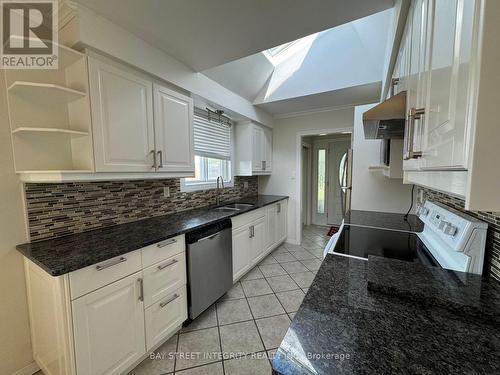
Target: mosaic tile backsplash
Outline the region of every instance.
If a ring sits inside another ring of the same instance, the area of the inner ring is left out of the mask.
[[[163,179],[161,180],[142,180],[45,184],[25,184],[25,190],[28,222],[31,241],[35,241],[67,235],[129,222],[210,205],[215,203],[216,197],[216,189],[192,192],[180,192],[180,179]],[[258,177],[235,177],[234,187],[224,189],[223,199],[227,201],[258,194]],[[170,197],[164,197],[164,187],[169,187]],[[246,181],[249,188],[243,187]]]
[[[486,249],[486,259],[483,272],[483,275],[494,279],[500,282],[500,212],[466,211],[464,209],[464,200],[450,196],[446,194],[423,188],[418,187],[417,189],[423,192],[424,200],[428,199],[439,202],[446,205],[461,211],[465,212],[470,215],[488,223],[488,227]]]

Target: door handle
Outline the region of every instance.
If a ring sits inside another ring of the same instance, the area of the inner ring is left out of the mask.
[[[163,242],[161,242],[156,245],[158,248],[162,248],[175,243],[178,241],[175,239],[171,239]]]
[[[100,271],[118,264],[125,262],[128,259],[125,257],[119,257],[121,258],[111,261],[111,262],[100,265],[98,265],[95,267],[97,271]]]
[[[144,301],[144,285],[142,277],[137,280],[139,284],[139,290],[140,292],[138,300],[142,302]]]
[[[422,151],[416,151],[412,148],[414,148],[414,140],[415,120],[419,120],[425,113],[425,108],[416,108],[412,107],[409,112],[409,118],[407,130],[407,136],[405,139],[405,146],[404,160],[416,159],[422,157]]]
[[[157,167],[162,168],[163,168],[163,154],[162,150],[158,150],[160,151],[157,151],[159,158],[159,166]]]
[[[156,152],[155,150],[151,150],[150,153],[151,154],[153,155],[153,164],[152,169],[156,169],[157,165]]]
[[[173,260],[167,263],[159,265],[156,267],[160,270],[162,270],[179,262],[178,261],[177,259],[173,259]]]
[[[161,309],[162,308],[163,308],[172,302],[180,296],[178,294],[174,294],[174,296],[168,300],[160,303],[159,305]]]

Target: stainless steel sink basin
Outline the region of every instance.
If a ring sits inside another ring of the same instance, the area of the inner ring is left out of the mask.
[[[219,207],[214,208],[215,211],[226,212],[236,212],[241,210],[250,208],[254,206],[253,204],[243,203],[232,203],[234,204],[229,204]]]
[[[216,211],[227,212],[233,212],[240,211],[240,209],[239,208],[225,207],[218,207],[213,209]]]
[[[240,210],[250,208],[254,206],[254,204],[244,203],[232,203],[234,204],[230,204],[223,206],[229,208],[234,208]]]

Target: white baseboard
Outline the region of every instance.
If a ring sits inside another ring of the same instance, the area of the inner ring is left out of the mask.
[[[28,365],[14,372],[12,375],[31,375],[35,373],[40,370],[40,367],[35,363],[37,362],[33,362]]]

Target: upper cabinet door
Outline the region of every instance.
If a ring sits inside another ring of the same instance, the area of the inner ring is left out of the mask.
[[[272,131],[269,129],[265,128],[264,130],[263,128],[264,141],[265,153],[264,151],[265,156],[264,159],[265,163],[264,165],[264,169],[267,173],[272,171]]]
[[[263,166],[265,149],[264,140],[264,136],[262,128],[254,125],[252,128],[252,171],[263,171]]]
[[[408,74],[406,87],[407,93],[407,106],[406,110],[407,116],[407,124],[405,138],[405,142],[410,142],[412,139],[412,144],[408,145],[405,143],[405,147],[414,151],[421,151],[423,147],[423,120],[415,120],[413,128],[409,129],[408,125],[410,120],[409,118],[411,110],[425,107],[426,91],[426,77],[425,73],[427,25],[428,0],[414,0],[408,16],[407,37],[408,61],[407,70]],[[404,161],[404,170],[415,170],[419,168],[420,163],[420,159],[411,158]],[[411,129],[413,138],[408,133]]]
[[[466,168],[466,153],[465,146],[467,106],[469,91],[470,62],[472,54],[472,44],[475,4],[475,0],[431,0],[429,11],[429,54],[428,91],[425,120],[425,138],[423,168],[443,169],[450,168]]]
[[[155,134],[158,171],[171,172],[194,172],[193,129],[193,101],[190,97],[183,95],[159,85],[154,84],[154,112]]]
[[[95,167],[97,172],[143,172],[154,171],[154,139],[153,122],[152,83],[128,71],[89,57],[89,69],[92,119],[95,159]]]

